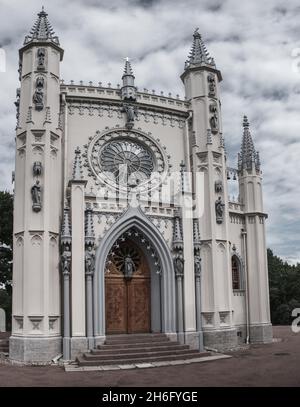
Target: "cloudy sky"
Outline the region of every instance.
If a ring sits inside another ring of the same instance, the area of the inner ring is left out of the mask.
[[[0,189],[11,189],[11,172],[14,166],[15,90],[18,86],[18,49],[36,19],[36,14],[43,5],[66,53],[62,65],[62,78],[66,81],[88,81],[117,84],[121,81],[123,58],[127,56],[132,57],[137,85],[141,88],[154,89],[184,96],[184,90],[179,77],[181,73],[191,44],[194,28],[198,26],[210,53],[223,75],[222,92],[223,125],[229,164],[235,167],[237,153],[240,147],[242,114],[248,115],[255,144],[261,155],[264,184],[265,209],[269,214],[267,225],[267,242],[274,252],[292,262],[300,261],[300,27],[300,0],[254,0],[250,1],[230,0],[57,0],[26,0],[0,0],[0,46],[6,51],[6,72],[0,72]]]

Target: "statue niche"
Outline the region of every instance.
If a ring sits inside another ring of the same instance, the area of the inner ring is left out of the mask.
[[[70,274],[71,256],[71,252],[69,248],[70,247],[66,247],[61,256],[61,260],[62,268],[63,275],[67,276]]]
[[[85,253],[85,273],[89,275],[93,275],[94,274],[95,266],[95,251],[93,247],[89,245]]]
[[[45,68],[45,58],[46,52],[45,48],[38,48],[37,53],[37,69],[40,70],[44,70]]]
[[[222,193],[223,191],[223,185],[222,180],[216,180],[215,183],[215,192],[218,193]]]
[[[201,258],[199,254],[195,254],[194,257],[194,267],[195,275],[196,277],[200,277],[201,275],[202,266],[201,263]]]
[[[225,205],[222,201],[221,197],[220,196],[216,202],[215,202],[216,220],[217,223],[220,224],[223,222],[224,213],[224,209]]]
[[[33,95],[33,102],[35,106],[35,110],[39,111],[43,110],[44,106],[43,100],[44,98],[44,78],[42,77],[38,77],[36,80],[36,89]]]
[[[210,74],[209,74],[207,78],[208,83],[209,95],[211,97],[215,97],[216,95],[216,86],[215,79],[214,75]]]
[[[135,265],[131,257],[132,256],[127,255],[124,260],[124,275],[127,280],[131,279],[135,270]]]
[[[219,129],[218,112],[217,105],[214,103],[209,106],[210,113],[212,113],[212,115],[210,118],[210,124],[212,133],[217,133]]]
[[[33,185],[31,189],[32,203],[32,208],[34,212],[38,212],[42,209],[41,198],[41,188],[40,183],[37,179],[34,185]]]
[[[126,113],[127,117],[126,126],[127,129],[132,129],[134,125],[134,121],[137,116],[137,111],[136,107],[131,104],[125,103],[127,104],[124,104],[121,111]]]
[[[35,163],[34,161],[33,168],[33,175],[36,176],[41,176],[42,172],[42,163],[40,161],[36,161]]]
[[[177,278],[179,277],[183,277],[184,273],[184,260],[182,252],[182,250],[179,250],[176,254],[174,258],[174,264],[175,274]]]

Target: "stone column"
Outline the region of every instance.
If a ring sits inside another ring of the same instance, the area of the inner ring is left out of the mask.
[[[72,215],[72,222],[71,220],[72,228],[72,337],[86,337],[85,326],[85,288],[84,265],[84,189],[85,185],[84,181],[71,181],[71,202],[72,207],[71,211]]]
[[[93,349],[95,345],[94,341],[93,322],[93,286],[92,288],[93,282],[93,275],[90,273],[86,273],[86,311],[87,327],[88,347],[89,349]]]
[[[64,210],[64,214],[62,223],[61,234],[61,268],[63,276],[63,360],[67,361],[71,359],[71,347],[70,349],[71,341],[70,318],[70,281],[71,259],[71,252],[72,238],[70,221],[69,214],[69,208],[66,207]]]
[[[182,232],[181,211],[177,210],[174,215],[173,243],[174,259],[174,268],[176,280],[177,298],[177,326],[178,338],[180,342],[184,343],[184,315],[183,292],[183,286],[184,264],[184,255],[183,257],[184,250]]]
[[[71,359],[70,348],[70,338],[71,334],[70,327],[70,274],[69,270],[64,270],[63,273],[63,279],[64,283],[63,287],[64,297],[64,307],[63,324],[64,328],[63,335],[63,359],[65,360],[69,360]]]
[[[180,342],[184,342],[184,319],[183,296],[183,284],[184,266],[183,249],[177,247],[176,253],[174,259],[174,267],[176,280],[177,296],[177,325],[178,337]]]
[[[88,348],[93,349],[95,345],[94,335],[93,318],[93,277],[95,269],[95,236],[93,222],[93,213],[92,208],[90,202],[87,205],[85,216],[85,267],[86,289],[86,314],[87,328]]]
[[[184,329],[183,324],[183,307],[182,288],[182,275],[178,275],[176,276],[177,288],[177,311],[178,329],[178,333],[181,334],[182,334]]]
[[[201,353],[204,349],[203,338],[202,324],[201,307],[201,273],[200,269],[199,272],[195,266],[195,284],[196,290],[195,288],[196,294],[196,323],[197,331],[199,334],[199,350]]]
[[[87,349],[86,328],[86,310],[85,287],[85,188],[87,181],[83,179],[82,173],[81,152],[78,146],[75,151],[75,157],[73,169],[73,176],[69,183],[71,190],[71,210],[72,240],[72,278],[71,282],[72,302],[71,318],[72,318],[71,358],[73,359],[79,354]]]

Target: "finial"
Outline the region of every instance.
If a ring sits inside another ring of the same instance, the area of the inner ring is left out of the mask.
[[[248,119],[246,115],[244,115],[243,120],[243,127],[245,128],[249,128],[249,123]]]
[[[45,11],[44,6],[42,6],[42,9],[40,13],[38,13],[38,16],[41,17],[46,17],[48,15]]]
[[[137,88],[135,87],[134,80],[135,79],[131,65],[129,57],[124,57],[125,61],[124,72],[122,78],[121,96],[123,100],[130,100],[135,101],[136,99],[136,94]]]
[[[95,237],[93,219],[93,211],[91,203],[87,203],[86,207],[85,226],[85,242],[87,246],[93,246],[95,241]]]
[[[201,37],[201,36],[199,32],[199,27],[197,27],[194,32],[193,37],[194,35],[194,39],[196,37]]]
[[[182,249],[183,247],[183,238],[182,231],[181,214],[180,210],[175,210],[177,211],[174,211],[174,220],[173,239],[173,249]]]
[[[75,150],[75,158],[73,168],[73,180],[80,180],[83,178],[82,173],[82,168],[81,155],[81,151],[79,147],[78,146]]]
[[[65,245],[66,246],[71,244],[72,238],[71,228],[70,215],[69,217],[70,214],[68,206],[67,205],[64,209],[63,218],[61,228],[61,243],[64,249]]]

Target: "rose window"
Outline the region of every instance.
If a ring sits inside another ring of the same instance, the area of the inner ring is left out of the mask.
[[[138,183],[147,179],[150,178],[151,174],[154,169],[154,163],[152,154],[145,147],[138,143],[130,141],[120,140],[110,142],[104,146],[100,154],[100,162],[103,170],[115,178],[115,180],[122,184],[133,182]]]
[[[85,145],[86,151],[83,155],[86,161],[85,166],[88,166],[88,175],[93,177],[97,186],[102,187],[108,186],[124,192],[133,188],[143,193],[159,187],[168,175],[170,166],[169,161],[170,156],[166,154],[166,148],[161,146],[158,139],[154,139],[148,134],[146,134],[139,130],[133,130],[115,129],[101,134],[98,130],[95,137],[90,137],[90,142]]]

